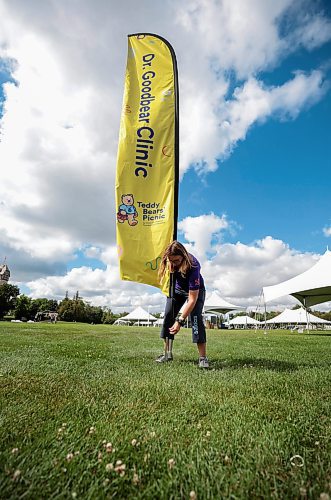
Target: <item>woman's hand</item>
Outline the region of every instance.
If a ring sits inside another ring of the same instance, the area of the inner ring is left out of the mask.
[[[169,332],[174,335],[178,333],[181,327],[178,321],[175,321],[175,322],[172,327],[169,328]]]

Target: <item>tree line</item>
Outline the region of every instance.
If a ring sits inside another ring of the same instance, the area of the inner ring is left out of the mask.
[[[62,301],[59,302],[53,299],[41,298],[33,299],[21,293],[19,289],[16,285],[4,284],[0,288],[0,319],[7,317],[25,321],[36,319],[38,313],[54,312],[58,313],[58,319],[63,321],[91,323],[96,324],[111,324],[120,317],[127,314],[126,312],[119,314],[114,314],[110,308],[91,305],[80,296],[78,290],[72,299],[68,297],[68,291]]]

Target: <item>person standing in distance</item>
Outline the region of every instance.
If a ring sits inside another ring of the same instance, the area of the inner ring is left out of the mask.
[[[164,316],[164,320],[160,335],[164,342],[164,353],[155,360],[160,363],[174,360],[172,350],[174,337],[184,325],[187,318],[190,315],[192,326],[192,341],[197,345],[199,356],[199,368],[209,368],[209,363],[206,353],[206,331],[203,321],[202,314],[205,298],[205,292],[204,281],[200,273],[200,265],[197,259],[193,255],[189,254],[183,245],[177,241],[173,241],[165,250],[160,264],[159,275],[160,283],[164,278],[167,270],[173,274],[174,286],[174,290],[173,297],[167,298]],[[184,305],[180,315],[179,313],[183,305]]]

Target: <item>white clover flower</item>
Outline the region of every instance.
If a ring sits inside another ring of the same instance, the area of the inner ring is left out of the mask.
[[[17,448],[13,448],[11,452],[13,454],[14,454],[18,453],[19,449]]]
[[[89,430],[89,434],[91,435],[95,433],[96,431],[95,427],[93,426],[91,426]]]
[[[210,437],[211,433],[212,432],[208,431],[206,433],[206,437]]]
[[[193,490],[192,490],[189,495],[190,499],[191,500],[196,500],[197,498],[196,492]]]
[[[113,463],[107,463],[105,469],[106,467],[106,471],[109,472],[113,470],[114,470],[114,466]]]
[[[134,473],[133,476],[133,480],[132,480],[134,485],[140,484],[139,483],[139,477],[137,473]]]
[[[132,439],[131,444],[133,445],[131,446],[136,446],[138,442],[137,439]]]
[[[168,466],[171,470],[173,468],[176,462],[174,462],[176,461],[172,458],[168,460]]]
[[[116,473],[117,472],[122,478],[125,474],[125,472],[126,466],[121,460],[117,460],[116,463],[116,465],[114,469]]]
[[[14,473],[12,478],[14,482],[15,481],[18,480],[21,475],[21,472],[18,468]]]
[[[74,456],[74,454],[70,452],[70,453],[67,454],[66,459],[69,463],[73,458]]]
[[[106,445],[106,451],[107,453],[111,453],[113,450],[113,448],[112,443],[108,442]]]

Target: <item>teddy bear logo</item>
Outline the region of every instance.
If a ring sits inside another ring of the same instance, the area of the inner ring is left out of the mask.
[[[122,203],[119,207],[117,214],[117,221],[120,223],[124,223],[127,219],[129,226],[134,226],[138,224],[137,218],[138,214],[134,205],[134,199],[133,194],[123,194],[121,197]]]

